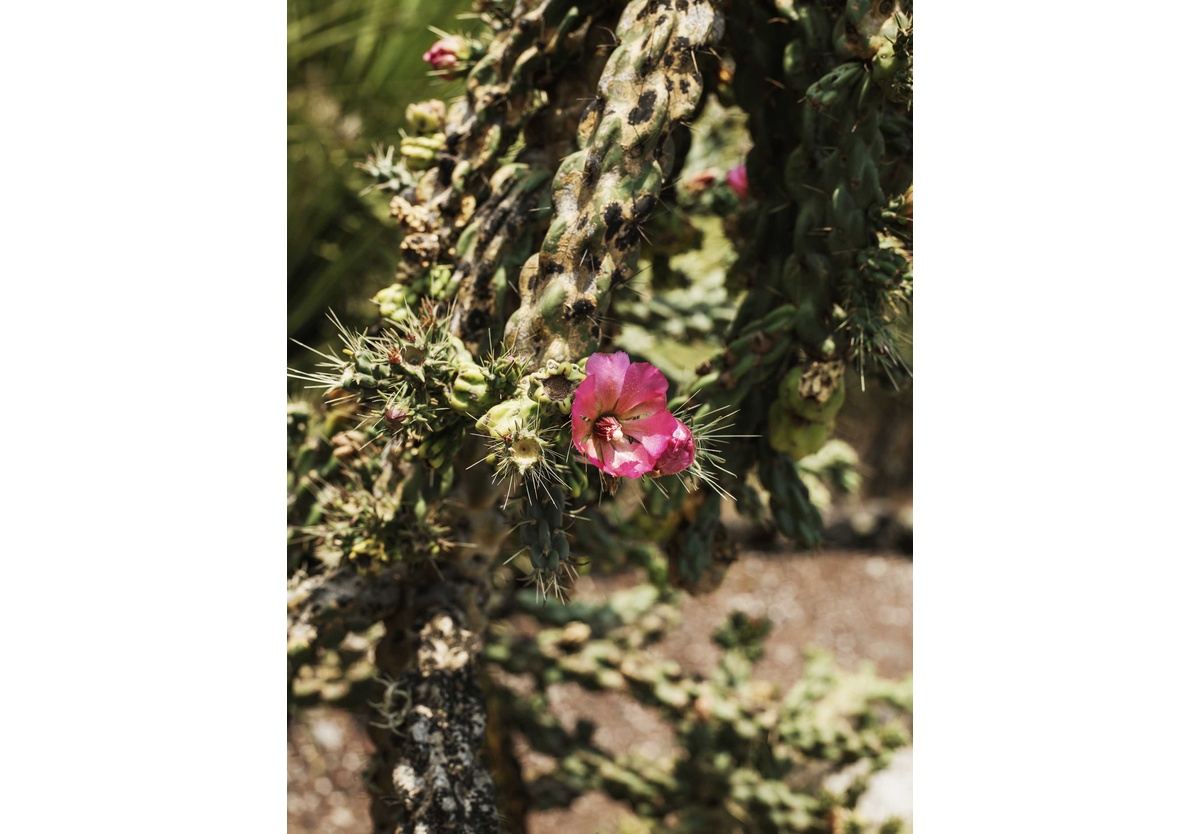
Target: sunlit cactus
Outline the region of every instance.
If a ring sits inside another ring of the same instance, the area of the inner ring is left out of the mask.
[[[821,518],[805,482],[852,483],[851,456],[825,450],[850,386],[899,385],[910,372],[901,328],[912,304],[912,4],[786,0],[521,0],[477,3],[471,32],[442,33],[423,55],[433,74],[465,85],[465,96],[409,105],[399,143],[362,160],[363,188],[400,229],[395,279],[369,293],[378,315],[369,323],[337,324],[339,344],[314,348],[314,362],[293,372],[298,398],[288,406],[289,692],[297,704],[323,698],[373,710],[377,761],[371,777],[376,831],[505,831],[483,746],[490,709],[517,723],[535,748],[561,760],[561,771],[525,788],[537,807],[554,807],[593,787],[624,800],[657,831],[853,831],[855,794],[821,793],[812,762],[834,769],[864,758],[876,769],[906,740],[907,688],[865,675],[846,676],[813,659],[802,683],[781,698],[751,684],[753,660],[770,623],[735,618],[715,638],[728,650],[717,680],[700,684],[645,656],[648,617],[666,618],[676,589],[699,593],[717,586],[737,550],[720,517],[730,505],[808,549],[820,542]],[[564,679],[632,694],[673,721],[688,756],[672,764],[638,762],[595,748],[584,729],[567,733],[541,707],[547,682]],[[566,603],[579,570],[641,564],[656,584],[595,609]],[[479,680],[488,665],[531,676],[540,694],[531,702]],[[517,638],[501,619],[516,606],[534,613],[545,627],[538,639]],[[699,786],[729,797],[721,807],[689,807],[688,794]]]

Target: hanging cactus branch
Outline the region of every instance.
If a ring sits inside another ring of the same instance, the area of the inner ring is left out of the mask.
[[[606,312],[614,283],[626,283],[634,276],[641,239],[639,229],[657,204],[665,169],[671,169],[671,129],[694,112],[704,89],[693,54],[712,40],[717,19],[711,3],[695,0],[665,3],[643,0],[627,5],[616,30],[618,42],[600,78],[596,96],[578,128],[579,150],[564,160],[553,180],[555,214],[540,252],[527,261],[521,271],[522,306],[507,323],[505,341],[519,355],[532,357],[537,365],[545,358],[561,361],[586,356],[599,344],[600,328],[596,318]]]

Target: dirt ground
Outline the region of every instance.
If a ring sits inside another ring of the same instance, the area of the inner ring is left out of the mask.
[[[690,671],[706,672],[715,666],[718,649],[696,635],[710,635],[733,610],[770,617],[775,626],[766,643],[766,655],[756,668],[756,676],[787,688],[799,678],[804,650],[811,645],[832,652],[838,663],[850,669],[870,660],[880,675],[900,678],[912,671],[912,560],[903,556],[863,552],[829,551],[820,554],[746,553],[731,568],[722,586],[710,595],[683,599],[680,627],[656,649]],[[294,719],[288,727],[288,831],[292,834],[327,833],[370,834],[368,800],[358,777],[372,751],[360,722],[345,711],[313,708]],[[598,724],[595,741],[606,748],[659,756],[673,751],[674,737],[653,711],[623,697],[588,692],[572,683],[551,689],[552,709],[569,725],[584,715]],[[528,821],[528,834],[597,834],[615,831],[624,807],[597,793],[580,797],[569,809],[532,814]],[[580,578],[574,597],[593,600],[638,581],[635,575]],[[536,754],[518,749],[524,767],[537,765]]]

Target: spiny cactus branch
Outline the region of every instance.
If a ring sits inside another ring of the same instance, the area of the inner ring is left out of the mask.
[[[531,358],[536,366],[546,359],[567,361],[588,355],[599,343],[599,317],[605,313],[613,285],[629,281],[634,275],[641,239],[640,228],[656,205],[673,150],[669,141],[670,129],[693,114],[704,89],[694,54],[710,42],[719,30],[719,17],[707,0],[636,0],[625,8],[616,30],[618,45],[606,64],[595,98],[579,127],[579,150],[565,159],[554,178],[553,194],[555,214],[540,252],[525,262],[520,275],[521,307],[506,325],[505,344],[519,356]]]

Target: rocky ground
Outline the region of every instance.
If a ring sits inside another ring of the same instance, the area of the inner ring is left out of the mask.
[[[766,655],[756,668],[756,676],[787,688],[799,677],[805,647],[814,646],[832,652],[838,663],[851,668],[870,660],[882,676],[903,677],[912,671],[912,560],[900,554],[832,550],[815,554],[745,552],[717,591],[705,596],[683,598],[680,627],[657,648],[689,671],[706,672],[714,667],[718,650],[706,639],[733,610],[770,617],[776,626],[766,643]],[[359,722],[348,713],[315,708],[296,717],[288,727],[288,829],[291,834],[326,832],[369,834],[368,800],[358,776],[372,749]],[[584,715],[599,725],[595,739],[602,746],[657,756],[672,752],[673,735],[652,711],[619,696],[590,693],[573,684],[558,686],[551,693],[553,708],[567,724]],[[622,806],[597,793],[579,798],[570,809],[530,815],[528,834],[607,834],[615,831],[625,812]],[[880,820],[894,814],[911,819],[911,754],[905,750],[888,770],[878,775],[858,805],[863,815]],[[637,583],[637,576],[582,577],[573,596],[582,599],[600,599],[613,591]],[[523,765],[536,766],[536,755],[520,749]]]

